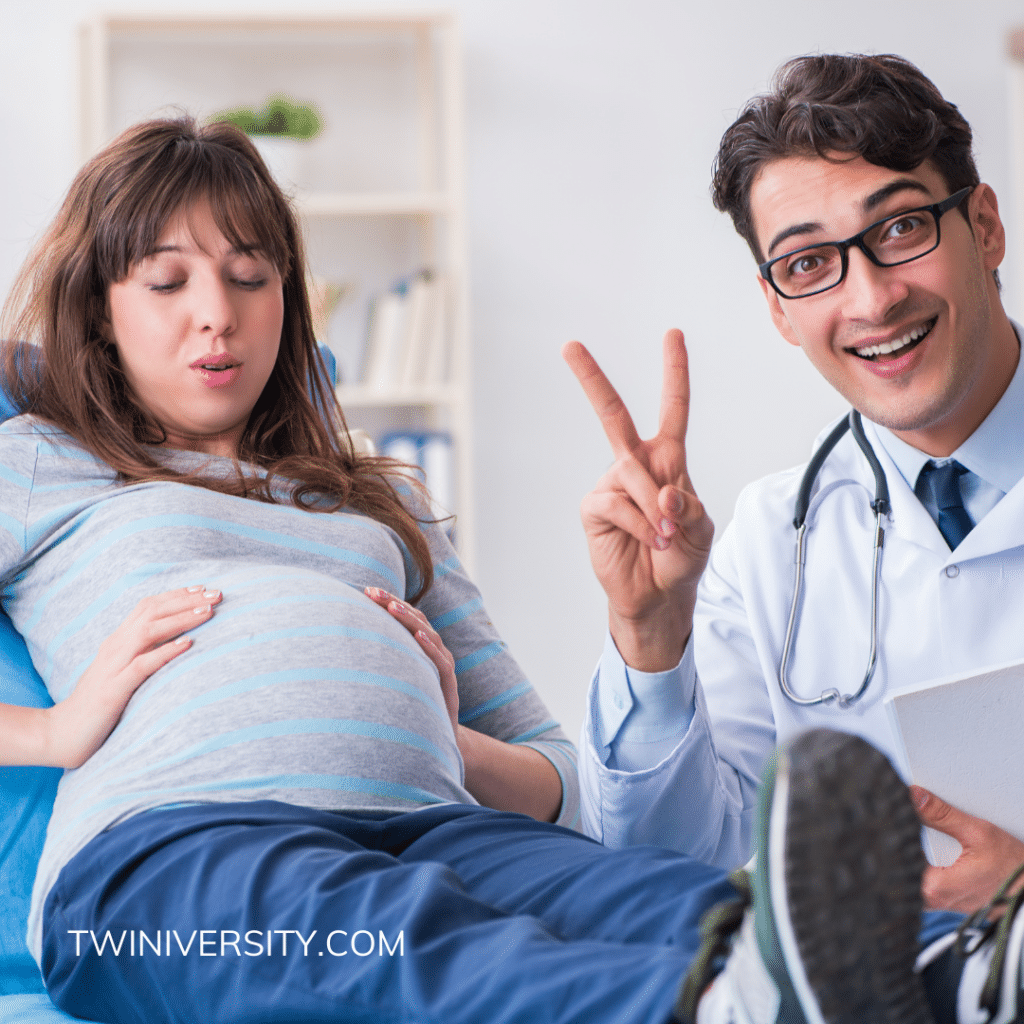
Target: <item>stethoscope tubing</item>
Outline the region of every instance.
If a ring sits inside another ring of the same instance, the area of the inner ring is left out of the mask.
[[[881,572],[881,558],[884,541],[883,516],[888,516],[890,508],[889,495],[884,471],[864,433],[860,413],[852,409],[849,416],[839,422],[814,454],[801,481],[795,506],[793,524],[797,532],[795,555],[795,574],[794,591],[778,675],[779,686],[784,696],[793,703],[804,707],[835,703],[840,708],[848,708],[864,695],[875,670],[878,648],[878,600]],[[819,697],[805,698],[796,694],[788,684],[788,668],[796,633],[802,596],[805,559],[806,518],[814,483],[824,463],[847,429],[851,430],[855,440],[868,462],[875,478],[875,498],[870,505],[876,517],[872,575],[870,648],[865,673],[856,693],[843,695],[835,688],[824,690]]]

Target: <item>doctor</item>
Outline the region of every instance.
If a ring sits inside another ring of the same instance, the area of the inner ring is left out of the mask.
[[[758,281],[776,327],[856,409],[889,491],[879,519],[885,542],[873,612],[876,476],[850,430],[838,440],[810,487],[802,597],[786,668],[788,697],[778,682],[794,590],[794,511],[805,466],[748,485],[738,500],[733,521],[712,549],[713,527],[687,476],[684,442],[689,398],[686,350],[678,330],[665,335],[662,410],[658,435],[643,442],[611,384],[582,345],[571,342],[563,352],[602,421],[617,461],[581,504],[592,564],[609,600],[609,638],[590,692],[581,745],[584,828],[611,846],[648,843],[676,848],[729,868],[749,858],[757,779],[772,745],[811,725],[857,733],[891,756],[898,745],[882,701],[894,687],[1024,657],[1024,381],[1018,337],[1001,304],[996,270],[1004,256],[1005,236],[993,190],[980,181],[971,152],[971,130],[958,111],[911,63],[893,56],[816,55],[792,60],[780,70],[769,94],[753,99],[721,140],[713,184],[715,206],[728,212],[759,263]],[[928,906],[966,911],[983,905],[1024,856],[1024,843],[916,788],[921,820],[958,838],[964,851],[952,868],[929,868],[923,884]],[[877,656],[868,666],[875,619]]]

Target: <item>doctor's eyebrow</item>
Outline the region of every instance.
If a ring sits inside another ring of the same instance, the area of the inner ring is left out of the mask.
[[[863,201],[862,207],[866,213],[871,212],[886,199],[893,195],[906,190],[913,190],[934,201],[930,191],[924,184],[914,179],[906,178],[900,178],[873,192]]]
[[[920,193],[928,199],[932,199],[931,193],[923,183],[911,178],[899,178],[889,183],[867,196],[861,204],[864,213],[870,213],[891,196],[903,191],[910,190]],[[767,255],[770,257],[778,245],[785,240],[793,236],[825,230],[820,222],[805,222],[782,229],[773,239],[769,246]]]

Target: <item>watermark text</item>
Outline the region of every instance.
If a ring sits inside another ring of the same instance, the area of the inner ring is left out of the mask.
[[[306,936],[296,929],[249,930],[243,933],[233,930],[200,929],[182,934],[173,929],[144,930],[127,928],[119,933],[107,930],[98,934],[91,930],[77,929],[67,931],[74,938],[76,957],[92,952],[99,956],[157,956],[242,957],[312,955],[337,957],[404,956],[404,932],[400,931],[389,940],[384,931],[354,930],[334,929],[315,942],[319,933],[316,929]]]

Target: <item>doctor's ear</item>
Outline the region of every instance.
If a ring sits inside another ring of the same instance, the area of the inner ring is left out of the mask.
[[[780,297],[765,278],[758,272],[756,279],[765,297],[772,320],[777,330],[788,343],[796,347],[800,347],[800,343],[795,334],[782,306]]]
[[[1005,230],[999,215],[996,195],[989,185],[982,183],[975,187],[969,201],[971,224],[984,265],[987,270],[995,270],[1004,259],[1006,245]]]

